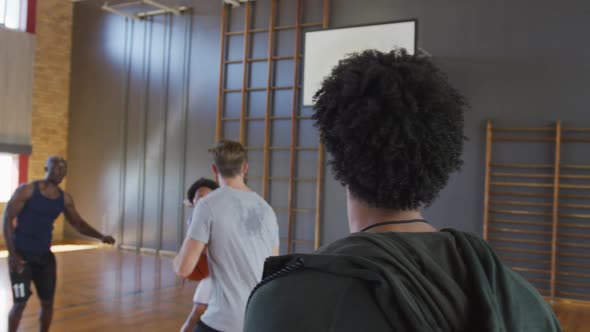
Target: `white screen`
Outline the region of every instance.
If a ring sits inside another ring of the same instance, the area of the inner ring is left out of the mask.
[[[303,94],[303,106],[313,105],[313,96],[320,87],[323,80],[338,63],[342,59],[352,52],[359,52],[369,49],[375,49],[381,51],[390,51],[395,48],[404,48],[412,55],[415,50],[416,21],[410,21],[385,24],[308,32],[305,35],[304,71]]]

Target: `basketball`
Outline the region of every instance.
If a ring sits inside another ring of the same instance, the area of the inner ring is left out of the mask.
[[[193,271],[187,278],[188,279],[194,281],[199,281],[209,276],[209,270],[208,266],[207,257],[205,253],[203,252],[200,257],[198,262]]]

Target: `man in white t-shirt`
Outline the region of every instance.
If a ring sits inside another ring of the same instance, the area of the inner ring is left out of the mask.
[[[193,306],[191,312],[187,318],[180,331],[183,332],[193,332],[202,315],[207,308],[209,302],[211,291],[211,280],[209,276],[198,283],[193,299]],[[186,198],[184,202],[187,207],[193,208],[198,201],[198,200],[219,187],[219,185],[213,180],[205,178],[200,178],[189,187]],[[192,219],[192,215],[190,216],[187,222],[189,227]]]
[[[208,307],[197,326],[195,332],[213,332],[217,331],[234,332],[242,332],[246,303],[252,290],[261,279],[265,258],[278,254],[279,246],[278,226],[275,213],[265,200],[246,186],[244,179],[248,166],[245,149],[240,143],[231,141],[222,141],[209,151],[215,160],[212,166],[221,187],[198,201],[193,212],[192,221],[186,238],[174,262],[175,272],[182,277],[190,275],[197,263],[201,254],[206,246],[209,269],[211,274],[212,292]]]

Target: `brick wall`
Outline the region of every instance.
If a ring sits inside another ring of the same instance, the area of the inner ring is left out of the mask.
[[[57,154],[67,158],[67,137],[70,83],[71,38],[72,30],[73,4],[69,1],[59,0],[37,0],[36,40],[37,46],[35,60],[32,123],[32,142],[33,152],[30,157],[28,179],[34,180],[44,177],[44,163],[48,156]],[[63,217],[55,223],[54,234],[54,240],[61,240],[63,236]],[[62,186],[65,190],[65,182]]]

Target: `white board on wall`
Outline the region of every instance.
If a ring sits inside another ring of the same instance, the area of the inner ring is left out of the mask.
[[[355,52],[361,52],[368,49],[374,49],[387,52],[397,48],[405,48],[410,54],[414,54],[416,47],[416,40],[417,20],[408,20],[390,23],[352,27],[313,31],[305,33],[305,40],[303,84],[303,106],[313,106],[313,96],[320,87],[324,78],[329,75],[333,68],[338,62],[349,54]]]

